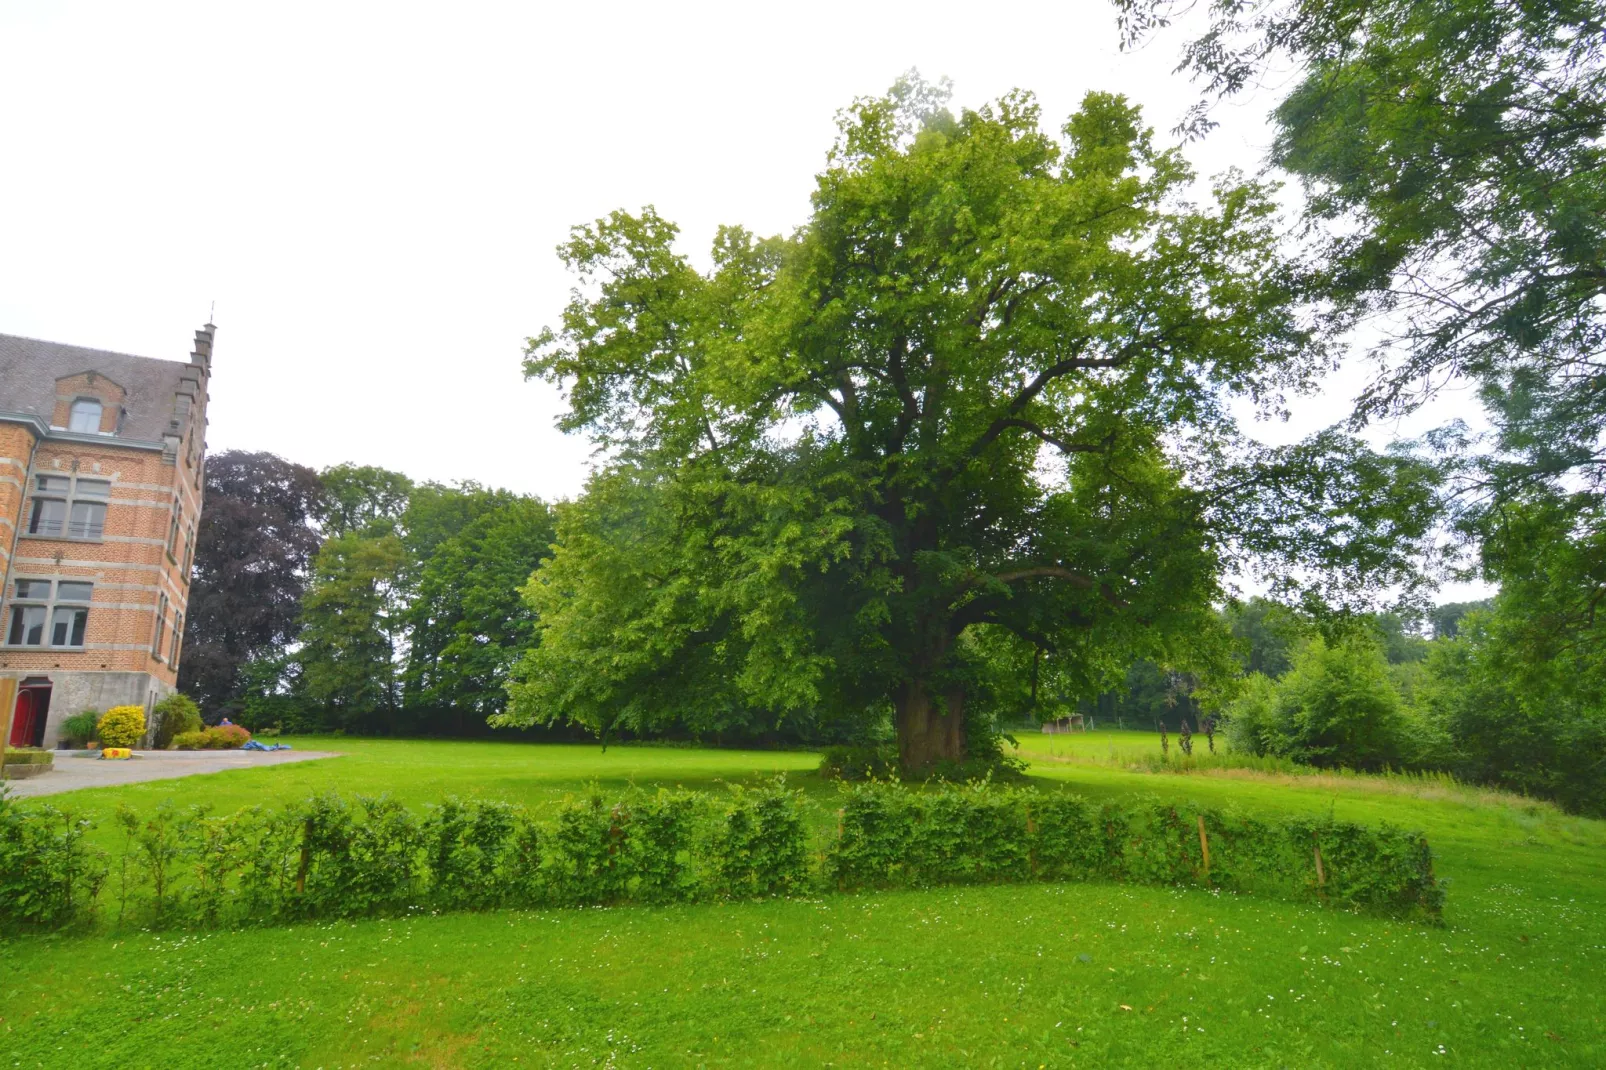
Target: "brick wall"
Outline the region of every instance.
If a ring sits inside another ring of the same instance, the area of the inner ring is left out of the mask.
[[[170,663],[172,631],[188,600],[186,549],[199,513],[199,491],[184,475],[184,466],[165,463],[158,451],[46,441],[39,446],[32,469],[35,475],[73,475],[110,480],[111,488],[102,537],[94,540],[33,536],[26,532],[27,509],[18,512],[23,530],[17,540],[11,578],[79,578],[95,583],[83,650],[0,648],[0,671],[145,671],[169,687],[176,686],[176,667]],[[152,651],[157,613],[165,595],[164,637],[160,650]],[[174,500],[180,505],[180,530],[169,549]]]
[[[94,398],[102,402],[101,421],[98,430],[104,433],[114,433],[118,428],[120,412],[125,398],[125,391],[121,385],[94,371],[86,372],[57,380],[56,404],[51,422],[52,427],[68,427],[72,402],[80,398]]]
[[[0,575],[4,574],[16,533],[21,523],[24,481],[35,438],[32,428],[25,424],[0,422]]]
[[[8,629],[16,579],[79,580],[93,584],[82,648],[8,647],[0,631],[0,676],[48,676],[53,692],[45,740],[49,746],[62,719],[80,709],[126,703],[147,704],[176,687],[183,617],[187,609],[194,537],[201,509],[206,404],[212,340],[210,326],[198,334],[190,364],[180,366],[174,393],[145,402],[160,408],[137,413],[148,428],[152,414],[160,417],[161,441],[133,445],[118,438],[126,395],[120,384],[92,370],[57,379],[52,429],[35,445],[37,425],[21,420],[0,421],[0,554],[0,570],[9,566],[9,579],[0,597],[0,629]],[[106,481],[110,486],[101,534],[91,539],[27,531],[40,475]],[[57,431],[69,423],[71,403],[79,397],[95,397],[103,403],[100,437]]]

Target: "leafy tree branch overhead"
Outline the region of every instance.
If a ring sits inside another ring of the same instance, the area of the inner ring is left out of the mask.
[[[894,707],[903,763],[912,770],[964,759],[985,689],[975,642],[984,631],[1093,667],[1114,647],[1165,657],[1207,647],[1225,572],[1257,556],[1290,573],[1313,568],[1364,582],[1403,576],[1428,527],[1431,494],[1378,499],[1375,491],[1431,483],[1431,472],[1331,434],[1297,449],[1265,452],[1243,436],[1229,408],[1235,397],[1274,407],[1289,392],[1309,388],[1327,360],[1302,311],[1306,279],[1281,256],[1271,190],[1235,174],[1217,181],[1206,204],[1189,201],[1194,178],[1178,149],[1158,147],[1133,106],[1110,94],[1090,93],[1056,138],[1044,132],[1034,98],[1020,91],[957,117],[946,108],[946,89],[908,75],[884,97],[859,100],[841,114],[839,138],[818,178],[810,221],[788,237],[760,239],[736,227],[721,228],[706,272],[675,250],[676,228],[650,208],[576,228],[559,252],[581,281],[558,326],[531,338],[525,370],[567,390],[565,428],[595,435],[613,461],[560,516],[556,557],[530,583],[542,639],[515,674],[508,722],[569,718],[597,727]]]
[[[1553,677],[1559,691],[1531,702],[1541,708],[1599,710],[1606,694],[1606,627],[1594,610],[1606,600],[1606,525],[1599,502],[1606,489],[1606,2],[1518,3],[1501,0],[1213,0],[1200,7],[1209,24],[1184,47],[1179,68],[1197,76],[1207,97],[1193,115],[1196,133],[1206,128],[1211,104],[1256,85],[1268,71],[1293,66],[1296,77],[1274,112],[1273,162],[1298,178],[1306,191],[1305,231],[1320,288],[1330,297],[1333,329],[1365,321],[1380,335],[1381,368],[1356,413],[1358,421],[1414,408],[1450,382],[1474,386],[1494,427],[1487,436],[1453,425],[1431,435],[1426,444],[1453,461],[1455,523],[1482,579],[1503,585],[1501,637],[1522,633],[1535,650],[1566,651],[1592,668]],[[1160,34],[1187,5],[1161,0],[1116,0],[1128,44]],[[1593,699],[1579,703],[1573,689],[1580,680],[1597,680]]]

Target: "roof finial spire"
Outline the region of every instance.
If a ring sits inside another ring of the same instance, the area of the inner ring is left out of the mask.
[[[215,299],[212,300],[209,312],[208,324],[210,325],[215,322]]]

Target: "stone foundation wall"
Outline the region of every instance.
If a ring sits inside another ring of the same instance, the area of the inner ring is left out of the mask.
[[[47,674],[53,686],[43,745],[49,748],[56,747],[60,723],[66,718],[87,709],[103,712],[110,707],[120,705],[139,705],[147,712],[147,745],[149,741],[151,707],[174,690],[167,683],[147,673],[129,672],[56,672]]]

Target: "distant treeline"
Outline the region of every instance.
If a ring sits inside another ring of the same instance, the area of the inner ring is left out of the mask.
[[[317,471],[267,452],[228,451],[209,458],[179,687],[197,700],[211,724],[225,717],[252,729],[276,727],[288,732],[477,736],[493,734],[486,720],[506,708],[508,673],[535,640],[536,615],[521,593],[556,539],[553,509],[540,499],[467,481],[453,485],[415,482],[403,474],[377,467],[343,464]],[[699,734],[666,732],[656,737],[774,747],[834,740],[805,716],[777,725]],[[500,734],[556,739],[595,738],[591,729],[561,725],[499,729]]]

